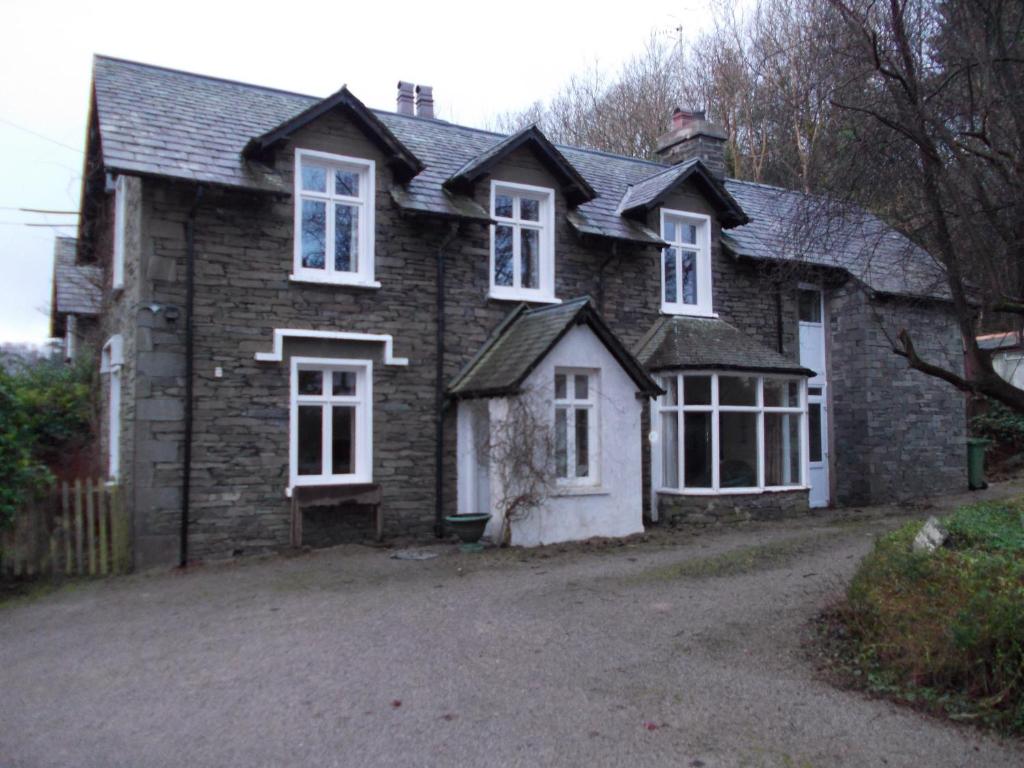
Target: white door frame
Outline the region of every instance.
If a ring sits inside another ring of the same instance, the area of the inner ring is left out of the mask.
[[[817,373],[808,380],[808,414],[807,418],[808,440],[808,484],[811,488],[810,495],[810,506],[815,507],[828,506],[831,502],[829,423],[828,373],[824,290],[821,285],[800,283],[798,289],[818,292],[819,300],[818,315],[819,321],[806,321],[798,317],[800,335],[813,333],[820,336],[820,349],[815,351],[815,355],[821,361],[804,359],[805,346],[802,339],[797,339],[801,355],[801,365],[814,369]],[[820,407],[820,434],[821,456],[816,460],[812,460],[810,453],[810,413],[813,406]]]

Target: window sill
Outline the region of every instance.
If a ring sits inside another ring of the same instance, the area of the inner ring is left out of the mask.
[[[488,299],[503,301],[509,301],[533,303],[544,304],[561,304],[562,300],[551,296],[547,296],[526,292],[506,292],[497,293],[492,289],[488,294]]]
[[[295,480],[291,486],[285,489],[285,494],[287,498],[292,498],[294,489],[302,487],[340,487],[352,485],[368,485],[373,483],[372,477],[358,477],[352,476],[342,479],[318,476],[306,476],[302,479]]]
[[[333,277],[321,276],[298,273],[292,273],[289,277],[289,281],[334,286],[373,289],[377,289],[381,288],[381,282],[374,280],[370,281],[358,279],[348,279]]]
[[[594,496],[609,496],[611,492],[602,486],[578,486],[566,485],[556,487],[551,494],[554,497]]]
[[[664,488],[657,488],[654,492],[665,495],[702,497],[713,496],[742,496],[805,491],[810,491],[810,486],[798,486],[770,487],[761,488],[753,487],[749,488],[705,489],[690,488],[686,489]]]
[[[694,317],[698,318],[715,319],[719,318],[718,312],[700,310],[696,309],[692,310],[680,308],[663,304],[661,308],[661,314],[671,316]]]

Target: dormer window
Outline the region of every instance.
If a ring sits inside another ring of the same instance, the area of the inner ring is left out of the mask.
[[[554,195],[551,189],[501,182],[492,182],[491,197],[491,215],[495,222],[491,227],[490,294],[491,298],[549,302],[554,301]]]
[[[379,287],[374,278],[374,176],[375,166],[374,161],[306,150],[297,150],[295,165],[295,235],[293,280],[373,287]]]
[[[712,316],[712,288],[710,246],[711,223],[708,216],[686,212],[662,209],[661,214],[662,238],[669,244],[663,249],[661,266],[662,284],[662,313]]]

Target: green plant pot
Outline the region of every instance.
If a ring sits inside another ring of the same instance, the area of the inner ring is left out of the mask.
[[[449,526],[456,534],[462,543],[460,547],[463,551],[472,552],[481,551],[484,547],[479,543],[487,524],[491,518],[491,514],[459,514],[445,517],[445,519]]]

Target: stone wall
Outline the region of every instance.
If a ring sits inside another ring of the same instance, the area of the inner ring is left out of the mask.
[[[712,496],[669,494],[658,494],[659,519],[670,526],[689,525],[702,525],[746,522],[754,520],[773,520],[809,514],[808,493],[805,489],[792,491],[768,492],[753,494],[737,494]]]
[[[917,497],[966,489],[966,422],[964,396],[944,381],[910,369],[905,359],[892,352],[892,341],[903,327],[909,330],[921,357],[956,371],[962,371],[962,344],[949,307],[941,303],[867,297],[853,282],[829,294],[830,356],[834,498],[842,505],[890,503]]]

